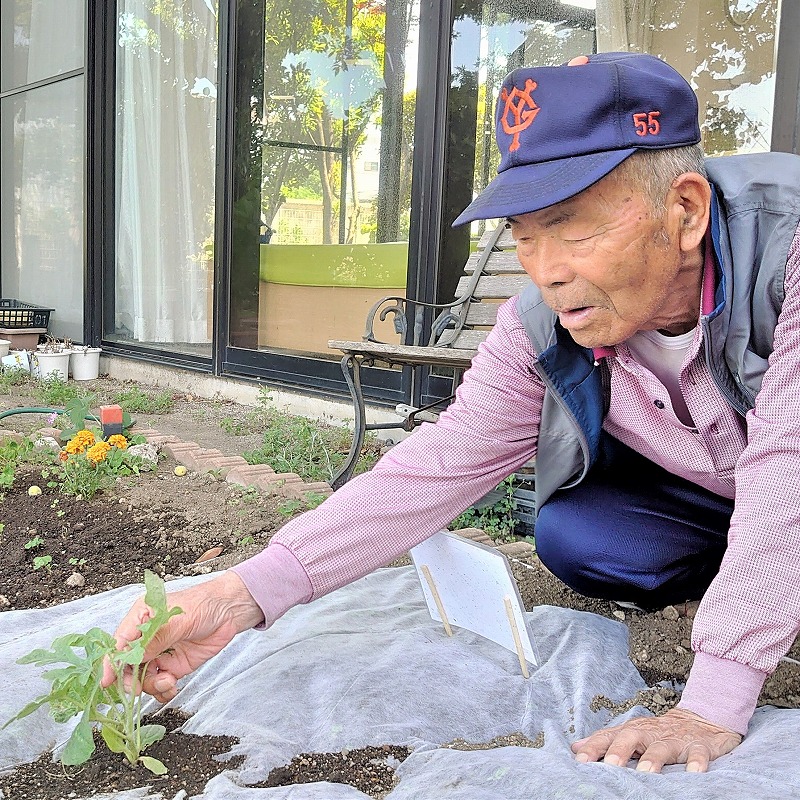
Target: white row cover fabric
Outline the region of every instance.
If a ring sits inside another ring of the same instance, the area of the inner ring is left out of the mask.
[[[542,664],[525,681],[515,654],[459,628],[451,639],[430,619],[414,568],[383,569],[310,605],[293,609],[267,632],[250,631],[236,638],[224,652],[187,678],[174,704],[195,715],[184,727],[190,733],[233,735],[242,741],[233,751],[248,756],[240,772],[226,772],[210,781],[201,797],[211,800],[362,800],[366,796],[351,786],[324,783],[253,790],[243,784],[263,780],[270,770],[302,752],[338,751],[368,745],[405,744],[415,751],[397,770],[399,782],[387,800],[507,800],[514,798],[719,800],[800,797],[797,743],[800,739],[800,710],[758,709],[746,740],[734,752],[712,764],[708,774],[686,774],[681,767],[668,767],[662,776],[573,760],[569,744],[611,721],[610,711],[590,711],[591,699],[600,693],[619,703],[646,686],[628,658],[625,625],[590,614],[546,606],[527,614]],[[111,630],[143,588],[130,586],[49,609],[0,613],[0,722],[47,689],[34,667],[16,665],[17,658],[67,632],[81,632],[95,625]],[[0,733],[0,770],[6,770],[66,741],[70,728],[53,722],[44,708]],[[539,749],[514,747],[477,751],[444,750],[439,746],[458,737],[479,743],[516,731],[534,739],[543,731],[545,744]],[[140,790],[113,795],[118,800],[156,796]],[[178,588],[199,580],[194,578],[173,582],[168,588]],[[649,711],[637,707],[614,722]]]

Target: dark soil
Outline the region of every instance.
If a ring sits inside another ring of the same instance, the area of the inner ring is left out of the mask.
[[[642,705],[656,714],[662,713],[677,704],[681,695],[668,687],[657,687],[658,682],[666,682],[679,689],[685,683],[693,662],[690,638],[696,603],[673,606],[651,611],[638,611],[620,608],[616,603],[585,597],[574,592],[552,575],[534,559],[530,564],[511,564],[526,610],[541,605],[551,605],[589,612],[621,621],[629,628],[629,657],[651,689],[624,703],[614,706],[608,698],[595,697],[597,708],[609,708],[615,715],[623,713],[635,705]],[[800,664],[783,661],[767,680],[757,704],[789,708],[800,708]],[[788,653],[788,657],[800,662],[800,636]]]
[[[323,781],[351,785],[373,798],[383,798],[396,785],[395,768],[410,755],[410,750],[404,746],[382,745],[342,751],[338,753],[304,753],[293,758],[289,764],[272,769],[266,780],[260,783],[249,785],[249,788],[265,788]]]
[[[211,570],[226,559],[238,561],[265,545],[273,532],[286,522],[287,515],[279,512],[283,499],[254,493],[207,475],[192,473],[182,477],[173,475],[174,462],[161,462],[157,472],[124,479],[109,493],[98,494],[90,500],[61,495],[42,480],[40,471],[20,467],[12,488],[6,491],[0,506],[2,529],[2,568],[0,572],[0,609],[5,610],[49,606],[140,581],[146,568],[168,578]],[[194,563],[211,548],[222,548],[221,556],[199,566]],[[29,485],[39,485],[43,494],[32,497],[27,494]],[[51,562],[36,569],[33,559],[50,556]]]
[[[183,788],[189,796],[200,794],[210,779],[226,770],[239,768],[244,759],[239,755],[223,761],[214,758],[229,752],[239,739],[228,736],[200,736],[180,732],[180,727],[188,717],[167,708],[161,712],[146,718],[146,722],[164,725],[168,731],[164,738],[147,749],[145,754],[158,759],[168,768],[168,774],[157,777],[142,766],[131,767],[121,754],[112,754],[100,740],[99,734],[95,734],[96,752],[86,764],[76,767],[66,767],[53,761],[50,753],[43,754],[37,761],[20,766],[12,772],[0,776],[0,787],[6,800],[64,800],[149,786],[165,798],[171,798]]]

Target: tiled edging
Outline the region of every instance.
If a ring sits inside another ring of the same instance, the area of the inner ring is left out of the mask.
[[[276,473],[274,469],[268,465],[251,465],[241,456],[227,456],[217,449],[204,448],[196,443],[183,441],[175,436],[162,434],[154,429],[137,429],[136,434],[144,437],[148,442],[159,446],[180,464],[195,472],[215,473],[229,482],[246,488],[253,487],[267,494],[274,494],[292,499],[305,499],[307,494],[312,493],[328,496],[334,491],[327,482],[304,482],[296,473]]]

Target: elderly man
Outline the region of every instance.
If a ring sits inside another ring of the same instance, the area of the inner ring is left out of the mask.
[[[638,757],[638,769],[659,772],[664,764],[685,763],[688,771],[705,771],[710,761],[734,748],[745,734],[763,682],[800,630],[800,339],[800,158],[782,153],[703,160],[694,92],[674,70],[653,56],[612,53],[576,58],[566,66],[518,69],[505,80],[497,106],[497,139],[502,155],[498,176],[455,222],[506,217],[532,287],[500,308],[496,323],[446,414],[391,450],[372,470],[347,484],[321,506],[288,523],[261,554],[199,587],[176,593],[171,600],[183,608],[154,645],[145,689],[164,701],[176,695],[176,681],[220,650],[239,630],[269,625],[295,604],[311,601],[393,559],[438,530],[527,460],[537,456],[537,550],[544,564],[574,589],[587,595],[654,606],[702,598],[693,627],[694,666],[678,707],[657,718],[639,718],[573,743],[576,759],[623,765]],[[117,630],[120,647],[132,639],[147,608],[139,600]]]

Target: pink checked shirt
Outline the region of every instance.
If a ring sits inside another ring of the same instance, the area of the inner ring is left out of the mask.
[[[727,550],[719,572],[706,593],[695,618],[692,643],[696,656],[680,705],[717,724],[745,733],[763,683],[800,631],[800,227],[787,260],[784,304],[774,336],[774,348],[755,407],[744,422],[723,400],[701,358],[701,327],[685,360],[679,381],[697,431],[682,425],[673,412],[667,391],[651,372],[637,364],[624,344],[603,351],[611,370],[611,404],[603,427],[613,436],[670,471],[727,498],[736,498]],[[448,525],[452,519],[535,455],[544,386],[529,367],[536,355],[516,313],[514,297],[498,311],[497,323],[468,370],[455,400],[435,424],[427,424],[389,451],[371,471],[353,479],[317,508],[287,523],[262,553],[234,568],[265,614],[268,626],[295,604],[308,602],[376,569]],[[702,307],[707,314],[713,287],[711,270],[707,268]]]

